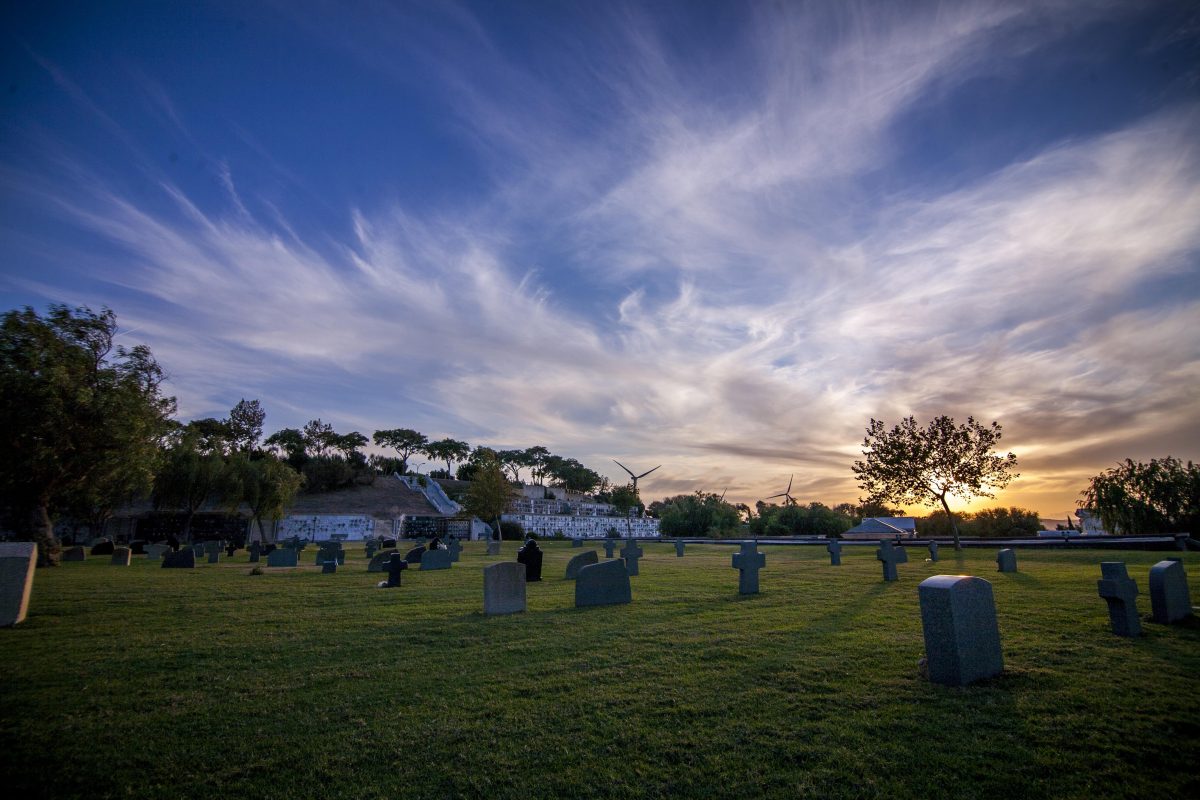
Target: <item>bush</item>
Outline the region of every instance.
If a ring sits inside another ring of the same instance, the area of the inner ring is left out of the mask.
[[[524,527],[519,523],[510,521],[501,521],[500,526],[502,540],[513,541],[524,541]]]
[[[330,491],[352,483],[355,475],[354,470],[347,461],[339,456],[324,456],[309,459],[304,465],[302,471],[305,481],[305,490],[314,493]]]

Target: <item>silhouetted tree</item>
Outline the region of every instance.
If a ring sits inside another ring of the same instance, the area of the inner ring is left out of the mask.
[[[1152,459],[1146,464],[1128,459],[1092,478],[1087,489],[1082,493],[1083,507],[1095,510],[1100,516],[1106,530],[1113,533],[1156,533],[1189,532],[1195,534],[1200,530],[1200,466],[1169,456],[1162,459]]]
[[[414,430],[401,428],[376,431],[372,437],[375,444],[390,447],[396,450],[399,455],[401,468],[399,474],[407,474],[407,461],[415,453],[422,452],[427,443],[427,438],[422,434]]]

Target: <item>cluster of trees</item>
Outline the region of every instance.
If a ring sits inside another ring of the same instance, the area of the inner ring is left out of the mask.
[[[1034,536],[1043,528],[1037,511],[1015,507],[993,507],[973,513],[965,512],[959,513],[955,522],[961,534],[968,537],[994,538]],[[953,535],[953,524],[944,511],[935,511],[927,516],[916,518],[917,535],[924,537],[946,537]]]
[[[1128,459],[1092,478],[1082,495],[1082,505],[1099,513],[1106,531],[1111,533],[1138,534],[1187,532],[1196,535],[1200,530],[1200,465],[1168,456],[1143,463]]]
[[[650,504],[647,510],[650,515],[659,518],[659,530],[663,536],[695,536],[728,537],[737,535],[741,528],[742,516],[737,506],[726,502],[717,494],[698,491],[692,494],[683,494],[665,498]]]

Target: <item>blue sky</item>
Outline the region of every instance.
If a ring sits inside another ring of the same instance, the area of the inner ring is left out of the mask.
[[[3,12],[0,109],[0,292],[4,308],[62,302],[115,309],[127,343],[146,342],[169,372],[182,417],[221,416],[241,397],[262,399],[270,431],[320,417],[341,431],[404,427],[501,447],[544,445],[620,479],[613,457],[640,469],[665,464],[641,485],[645,499],[702,488],[749,502],[780,491],[794,472],[796,499],[835,503],[859,496],[850,471],[868,420],[946,414],[999,420],[1023,474],[999,499],[1063,517],[1090,476],[1121,457],[1200,457],[1200,150],[1200,11],[1186,2],[892,3],[287,3],[8,4]]]

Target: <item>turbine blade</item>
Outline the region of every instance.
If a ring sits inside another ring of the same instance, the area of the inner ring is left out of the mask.
[[[635,477],[633,472],[626,467],[618,461],[614,459],[614,463],[616,463],[623,468],[631,477]]]
[[[660,464],[654,468],[642,474],[637,476],[637,478],[641,478],[644,477],[649,474],[661,467],[662,465]]]

